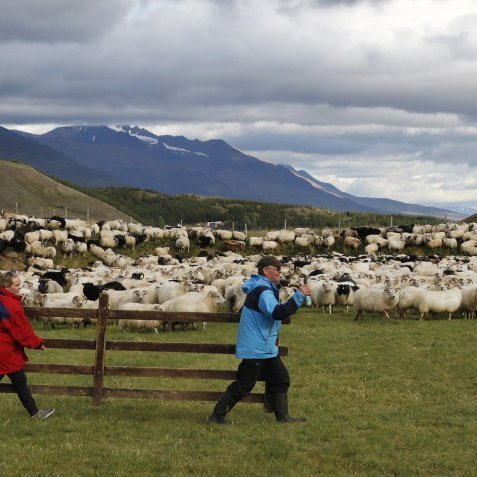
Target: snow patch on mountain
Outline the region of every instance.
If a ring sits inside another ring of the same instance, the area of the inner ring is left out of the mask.
[[[158,143],[158,140],[152,137],[147,136],[137,133],[133,132],[129,126],[126,127],[122,126],[107,126],[111,129],[117,132],[126,133],[133,137],[134,137],[141,141],[151,145],[154,145]]]
[[[194,152],[187,149],[178,147],[172,146],[164,142],[162,143],[165,148],[172,151],[180,153],[183,155],[185,154],[183,153],[190,153],[202,156],[209,157],[207,154],[199,152]]]

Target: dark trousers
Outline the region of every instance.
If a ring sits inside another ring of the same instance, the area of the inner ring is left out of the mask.
[[[13,387],[19,398],[22,404],[31,416],[35,414],[38,410],[35,401],[27,384],[27,378],[24,370],[20,370],[13,373],[7,374],[11,382]],[[4,376],[3,374],[0,374],[0,382]]]
[[[228,386],[227,390],[231,392],[236,399],[240,400],[250,393],[258,380],[266,381],[266,391],[272,394],[281,393],[286,393],[290,385],[290,377],[288,371],[280,357],[265,359],[243,359],[238,368],[237,375],[237,379]]]

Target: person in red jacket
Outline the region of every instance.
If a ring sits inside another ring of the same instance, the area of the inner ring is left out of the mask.
[[[41,418],[47,418],[53,414],[54,409],[38,409],[27,383],[26,375],[24,370],[25,364],[28,358],[24,351],[24,347],[45,350],[44,340],[36,335],[24,312],[21,302],[21,297],[19,293],[21,286],[21,278],[15,270],[3,273],[0,272],[0,381],[6,374],[10,378],[12,385],[22,404],[32,417]]]

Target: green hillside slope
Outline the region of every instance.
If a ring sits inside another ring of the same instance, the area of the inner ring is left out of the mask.
[[[129,216],[112,206],[72,188],[62,184],[37,171],[24,163],[0,160],[0,209],[22,214],[47,217],[55,214],[75,218],[87,219],[88,215],[91,220],[104,220],[121,218],[129,221]]]

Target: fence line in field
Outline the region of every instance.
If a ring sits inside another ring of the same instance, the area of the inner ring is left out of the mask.
[[[234,313],[176,313],[152,311],[134,311],[108,310],[108,294],[102,294],[99,300],[98,309],[66,309],[31,307],[24,307],[28,318],[62,316],[67,317],[97,319],[95,340],[71,339],[46,339],[45,346],[54,349],[84,349],[95,350],[94,364],[89,365],[67,364],[26,364],[26,372],[71,375],[85,375],[92,376],[92,386],[75,386],[32,384],[30,388],[34,394],[81,396],[92,397],[93,405],[99,406],[104,398],[112,397],[123,398],[137,398],[175,400],[196,400],[215,401],[223,393],[211,391],[192,391],[104,387],[104,376],[149,377],[183,378],[194,379],[216,379],[233,380],[236,376],[236,370],[191,369],[127,366],[106,366],[106,356],[112,351],[126,351],[171,352],[211,354],[235,354],[235,344],[173,343],[117,341],[107,340],[108,321],[120,319],[137,320],[149,320],[187,322],[210,322],[237,323],[241,315]],[[252,393],[245,398],[244,402],[263,402],[263,393]],[[10,384],[0,384],[0,393],[15,392]],[[281,356],[288,355],[288,347],[280,347]]]

